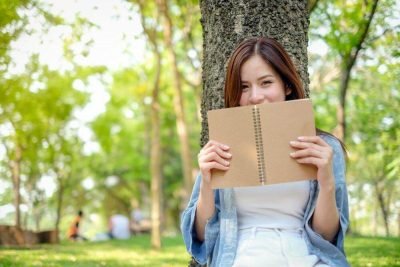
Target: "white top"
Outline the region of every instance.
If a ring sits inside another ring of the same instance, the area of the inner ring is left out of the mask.
[[[244,229],[253,227],[272,228],[290,230],[303,228],[303,219],[307,202],[309,197],[309,192],[310,188],[309,181],[295,182],[263,186],[234,188],[234,197],[237,209],[238,219],[238,229]]]
[[[129,221],[128,217],[125,216],[120,214],[115,214],[117,215],[113,215],[110,219],[111,227],[111,231],[113,238],[118,239],[126,239],[130,238],[130,234]]]

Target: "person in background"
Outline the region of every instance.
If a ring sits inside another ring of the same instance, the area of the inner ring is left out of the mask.
[[[79,210],[77,215],[74,219],[69,228],[67,233],[67,237],[71,240],[75,241],[82,240],[87,241],[87,238],[82,235],[81,236],[80,229],[81,223],[83,216],[83,212],[80,210]]]
[[[124,215],[120,214],[114,214],[109,220],[109,235],[111,239],[129,239],[130,237],[130,225],[129,218]]]

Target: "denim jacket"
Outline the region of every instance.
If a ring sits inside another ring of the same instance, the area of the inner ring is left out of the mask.
[[[195,216],[201,180],[201,175],[198,175],[192,193],[191,198],[187,207],[182,214],[181,221],[181,229],[187,250],[195,259],[200,264],[208,264],[208,266],[225,266],[229,267],[233,265],[237,246],[237,234],[238,230],[237,213],[234,202],[233,189],[218,189],[214,190],[215,204],[215,213],[207,222],[205,229],[205,239],[202,243],[196,236],[195,223]],[[311,228],[311,218],[316,206],[316,202],[319,191],[317,180],[310,180],[310,196],[305,211],[305,215],[303,219],[304,229],[303,235],[308,247],[310,253],[319,257],[322,261],[330,266],[349,266],[344,251],[344,238],[349,222],[348,198],[345,180],[345,162],[343,152],[340,143],[332,137],[327,135],[320,135],[333,149],[333,172],[335,179],[335,186],[336,204],[339,213],[340,226],[337,235],[332,243],[326,240]]]

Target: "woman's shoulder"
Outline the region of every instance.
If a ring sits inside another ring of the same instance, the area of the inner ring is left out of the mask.
[[[318,135],[327,143],[331,146],[335,153],[336,152],[343,151],[343,149],[341,143],[338,138],[337,138],[333,135],[325,133],[322,133]]]

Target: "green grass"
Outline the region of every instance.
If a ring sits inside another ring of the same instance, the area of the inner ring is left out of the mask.
[[[129,240],[116,240],[100,242],[65,242],[59,245],[44,245],[31,248],[0,248],[0,267],[11,266],[69,266],[94,266],[150,266],[187,266],[189,258],[183,245],[182,237],[168,238],[163,238],[163,248],[159,251],[155,251],[151,249],[149,236],[134,237]]]
[[[47,245],[37,246],[30,248],[8,248],[0,247],[0,267],[11,266],[112,266],[187,266],[189,257],[185,250],[181,236],[163,239],[163,248],[159,251],[155,251],[151,249],[149,236],[139,236],[126,241],[116,241],[94,242],[79,243],[65,242],[59,245]],[[400,238],[348,237],[346,243],[346,252],[349,260],[352,266],[371,266],[375,267],[386,266],[400,266]]]
[[[347,237],[345,245],[346,254],[352,266],[368,267],[393,266],[400,266],[400,238],[367,237]]]

